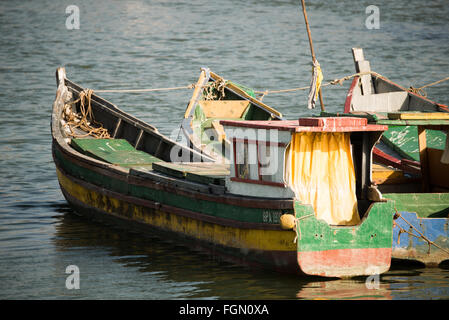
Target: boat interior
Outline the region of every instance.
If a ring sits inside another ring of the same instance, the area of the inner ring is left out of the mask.
[[[190,147],[200,151],[209,155],[216,159],[221,159],[225,153],[225,149],[229,146],[229,142],[226,138],[224,130],[220,123],[220,120],[232,120],[236,121],[253,120],[279,120],[283,119],[282,114],[256,98],[253,90],[242,85],[224,79],[207,68],[202,68],[201,73],[190,101],[186,109],[183,122],[181,126],[184,134],[189,142]]]

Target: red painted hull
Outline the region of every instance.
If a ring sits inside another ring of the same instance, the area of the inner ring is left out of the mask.
[[[363,274],[367,275],[374,274],[379,274],[387,271],[390,267],[392,248],[367,248],[363,249],[342,249],[306,252],[298,252],[297,255],[298,264],[303,272],[309,275],[323,276],[334,275],[341,277],[348,277],[355,274]]]

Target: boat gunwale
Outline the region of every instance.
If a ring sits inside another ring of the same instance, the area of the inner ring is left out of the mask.
[[[411,91],[392,81],[382,76],[378,75],[379,76],[370,76],[374,79],[379,79],[395,87],[401,91],[407,92],[407,94],[415,96],[416,98],[424,100],[440,108],[441,112],[449,112],[449,110],[447,110],[443,107],[447,107],[446,105],[438,103],[426,97],[420,95]],[[353,80],[347,93],[345,102],[344,107],[344,113],[351,113],[351,105],[354,95],[354,88],[359,84],[360,76],[354,76]],[[374,95],[374,93],[370,95]],[[356,111],[358,110],[353,110]]]
[[[232,205],[237,205],[242,207],[287,210],[293,208],[295,199],[279,199],[273,198],[271,199],[236,195],[232,194],[219,194],[205,193],[191,190],[176,186],[170,183],[162,184],[156,181],[134,175],[130,175],[127,168],[123,168],[116,165],[111,165],[98,161],[93,158],[87,157],[89,159],[82,158],[78,158],[76,154],[62,147],[61,149],[63,156],[68,157],[67,161],[109,178],[117,179],[125,183],[173,193],[175,192],[180,195],[189,197],[193,199],[198,199]],[[183,181],[183,179],[166,176],[174,180]],[[59,147],[58,143],[55,143],[54,147]],[[54,156],[56,163],[57,158]]]
[[[213,216],[206,214],[197,212],[187,209],[181,208],[166,204],[161,203],[153,200],[136,197],[131,195],[127,195],[101,187],[73,176],[65,171],[60,165],[56,168],[68,179],[84,188],[131,204],[153,209],[164,211],[202,221],[228,227],[233,227],[243,229],[265,230],[278,231],[286,231],[278,224],[250,222],[236,220]],[[114,215],[121,218],[125,218],[126,217]],[[89,205],[85,204],[85,206],[90,207]]]

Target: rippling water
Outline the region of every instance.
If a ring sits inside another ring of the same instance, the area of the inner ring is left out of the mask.
[[[378,290],[367,290],[364,280],[315,281],[261,272],[222,262],[203,253],[189,250],[180,243],[154,234],[140,235],[93,223],[75,216],[60,192],[51,155],[50,114],[55,91],[55,69],[65,65],[69,79],[92,89],[176,87],[195,82],[203,65],[224,77],[260,90],[293,88],[308,85],[310,80],[311,58],[299,1],[199,1],[61,1],[37,0],[33,1],[0,1],[0,298],[39,299],[182,299],[186,298],[229,299],[449,299],[449,270],[396,268],[383,275]],[[449,8],[446,1],[380,1],[380,30],[367,30],[365,9],[371,1],[308,1],[308,13],[316,54],[327,81],[354,73],[351,47],[362,46],[373,70],[405,86],[420,86],[448,76],[449,66]],[[184,90],[149,94],[102,94],[122,109],[156,126],[166,135],[177,129],[191,92]],[[292,93],[266,96],[263,101],[277,108],[289,118],[318,113],[306,109],[307,91],[299,91]],[[322,91],[327,111],[341,111],[349,84],[348,80],[342,87],[327,87]],[[65,268],[72,264],[80,266],[81,290],[67,290]],[[427,89],[428,97],[444,104],[449,104],[449,81]],[[65,8],[73,3],[80,8],[80,30],[67,30]]]

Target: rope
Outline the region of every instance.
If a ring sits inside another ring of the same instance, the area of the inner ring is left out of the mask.
[[[63,115],[66,122],[65,126],[68,126],[70,133],[67,135],[77,138],[81,138],[86,137],[91,135],[96,138],[111,138],[106,128],[103,128],[102,124],[95,121],[92,111],[91,104],[91,96],[94,91],[90,89],[86,89],[81,91],[79,95],[79,99],[68,103],[64,105],[63,111]],[[72,105],[80,102],[80,114],[75,113],[72,109]],[[77,134],[73,129],[78,128],[88,133],[85,134]],[[97,127],[92,126],[92,123],[97,125]],[[85,108],[87,103],[87,109]]]
[[[351,79],[357,76],[368,75],[370,74],[380,78],[388,80],[387,78],[373,71],[368,71],[366,72],[357,73],[340,78],[335,79],[331,81],[321,84],[321,87],[325,87],[331,85],[338,85],[336,84],[343,85],[344,81]],[[290,92],[304,90],[309,90],[310,86],[305,87],[300,87],[289,89],[271,90],[257,91],[253,91],[257,94],[260,94],[262,98],[268,94],[272,94]],[[426,93],[423,89],[440,83],[449,80],[449,77],[433,82],[418,88],[410,87],[409,91],[426,97]]]
[[[409,91],[415,94],[422,95],[420,96],[427,97],[427,95],[426,91],[423,90],[424,88],[432,86],[448,80],[449,80],[449,77],[447,77],[431,83],[425,85],[418,88],[414,88],[413,86],[410,86]]]
[[[400,218],[405,222],[414,230],[419,234],[419,236],[407,231],[398,225],[398,224],[394,223],[400,230],[399,229],[398,239],[397,243],[399,244],[400,238],[401,233],[406,233],[413,236],[417,238],[420,238],[427,242],[429,247],[428,252],[429,255],[430,251],[431,245],[435,246],[436,248],[440,249],[449,255],[449,251],[439,246],[429,239],[404,218],[402,216],[395,207],[396,215],[395,213],[394,219]]]
[[[421,89],[431,86],[438,84],[445,81],[449,80],[449,77],[446,77],[446,78],[439,80],[423,86],[418,89]]]
[[[357,73],[340,78],[335,79],[331,81],[324,83],[321,84],[321,87],[325,87],[331,85],[338,85],[336,84],[342,85],[344,81],[348,80],[357,76],[359,76],[371,74],[376,76],[377,77],[384,78],[384,77],[377,73],[372,71],[367,72]],[[290,92],[304,90],[309,90],[311,86],[306,86],[308,87],[300,87],[288,89],[271,90],[259,91],[253,91],[257,94],[261,94],[262,98],[266,95],[271,93],[272,94]]]
[[[163,88],[158,88],[138,89],[111,89],[99,90],[95,90],[95,92],[100,92],[102,93],[107,92],[128,93],[152,92],[159,91],[182,90],[180,89],[193,89],[195,86],[195,84],[190,84],[186,86],[175,87]]]
[[[301,240],[301,231],[299,221],[310,217],[316,215],[313,213],[305,216],[304,216],[295,219],[295,223],[294,230],[296,234],[295,238],[294,239],[293,243],[297,243],[296,242],[299,236],[299,240]]]
[[[102,93],[137,93],[152,92],[178,90],[191,89],[196,88],[196,84],[188,84],[190,85],[184,86],[161,88],[131,89],[111,89],[95,90],[95,92]],[[206,100],[220,100],[225,96],[224,89],[227,82],[222,79],[220,79],[201,87],[205,88],[205,96]],[[357,76],[368,75],[370,74],[380,78],[388,80],[387,78],[373,71],[366,72],[357,73],[340,78],[335,79],[321,84],[321,87],[326,87],[330,85],[343,85],[344,81],[351,79]],[[258,99],[262,100],[266,95],[271,94],[284,93],[305,90],[310,90],[310,85],[305,87],[299,87],[287,89],[271,90],[258,91],[256,90],[253,92],[259,95]],[[449,80],[449,77],[447,77],[417,88],[410,86],[409,91],[416,94],[426,97],[426,93],[423,89],[440,83]]]
[[[205,99],[205,100],[209,101],[210,100],[222,100],[225,96],[225,92],[224,90],[226,86],[226,82],[224,79],[220,78],[215,81],[207,84],[202,87],[204,90],[203,95],[204,93]]]

